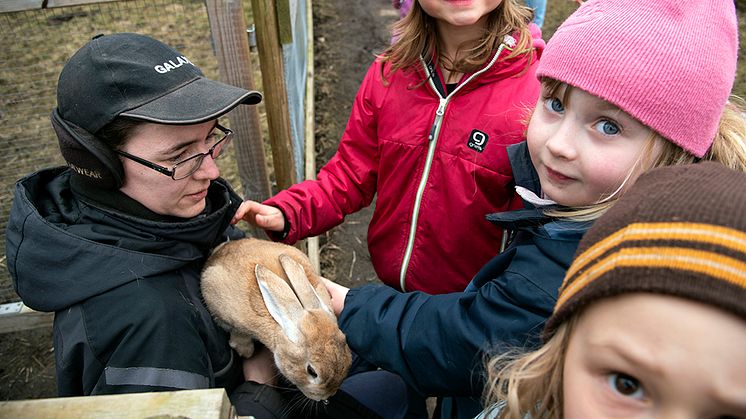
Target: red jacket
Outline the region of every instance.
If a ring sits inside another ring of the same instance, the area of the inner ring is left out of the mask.
[[[537,28],[533,24],[535,54],[504,61],[510,51],[504,49],[479,71],[463,77],[457,88],[447,98],[438,93],[440,74],[421,84],[429,67],[423,63],[418,69],[388,74],[389,66],[376,60],[369,69],[357,94],[348,123],[336,153],[320,171],[316,180],[307,180],[279,193],[264,203],[281,208],[289,224],[289,231],[283,242],[292,243],[302,238],[320,234],[341,223],[345,216],[369,205],[378,193],[375,209],[368,231],[368,245],[373,265],[379,278],[390,286],[408,291],[419,290],[434,294],[462,291],[476,272],[500,250],[502,232],[485,220],[485,214],[520,207],[520,200],[515,196],[506,146],[524,140],[525,122],[541,91],[534,73],[544,44]],[[381,81],[382,64],[387,75],[387,84]]]

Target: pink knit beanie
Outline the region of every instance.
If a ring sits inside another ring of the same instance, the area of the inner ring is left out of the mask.
[[[585,3],[562,24],[548,42],[537,69],[537,76],[555,79],[581,89],[612,103],[664,137],[698,157],[702,157],[710,147],[716,134],[720,118],[734,82],[738,47],[738,28],[733,0],[590,0]]]

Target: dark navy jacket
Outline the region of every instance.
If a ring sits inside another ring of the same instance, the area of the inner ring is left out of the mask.
[[[505,348],[534,348],[540,344],[539,336],[547,317],[551,314],[566,270],[569,266],[579,241],[590,224],[550,219],[527,203],[528,209],[488,215],[488,219],[499,227],[514,230],[514,238],[506,250],[489,261],[477,274],[464,292],[438,295],[429,295],[421,292],[401,293],[385,286],[371,285],[349,290],[338,321],[352,350],[371,363],[398,374],[423,396],[465,396],[444,401],[442,417],[472,418],[481,411],[479,400],[483,387],[483,366],[486,355]],[[525,142],[508,148],[516,183],[538,193],[538,178],[531,164]]]
[[[224,387],[229,390],[243,381],[240,360],[229,347],[227,334],[217,326],[202,302],[199,283],[202,266],[211,249],[219,243],[243,234],[228,225],[241,200],[223,180],[215,180],[208,191],[208,206],[202,214],[191,219],[165,219],[149,212],[137,202],[115,192],[96,191],[89,196],[76,193],[68,168],[43,170],[18,181],[6,234],[7,264],[18,293],[26,305],[37,310],[55,312],[54,332],[58,393],[63,396]],[[104,199],[112,205],[100,204]]]

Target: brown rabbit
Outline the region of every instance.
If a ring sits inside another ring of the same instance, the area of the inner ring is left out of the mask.
[[[281,373],[311,400],[326,400],[336,392],[346,375],[351,363],[351,354],[331,308],[331,299],[320,277],[314,272],[306,255],[295,247],[263,240],[249,238],[228,242],[217,247],[207,261],[202,273],[202,292],[206,305],[216,319],[231,335],[230,344],[242,357],[250,357],[254,350],[253,339],[258,340],[273,352],[275,363]]]

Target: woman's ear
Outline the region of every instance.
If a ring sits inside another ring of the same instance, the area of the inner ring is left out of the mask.
[[[58,110],[54,109],[50,116],[51,123],[57,137],[61,153],[67,164],[75,173],[94,185],[103,189],[119,189],[124,182],[124,169],[119,158],[110,147],[105,144],[92,134],[66,120],[60,115]]]

